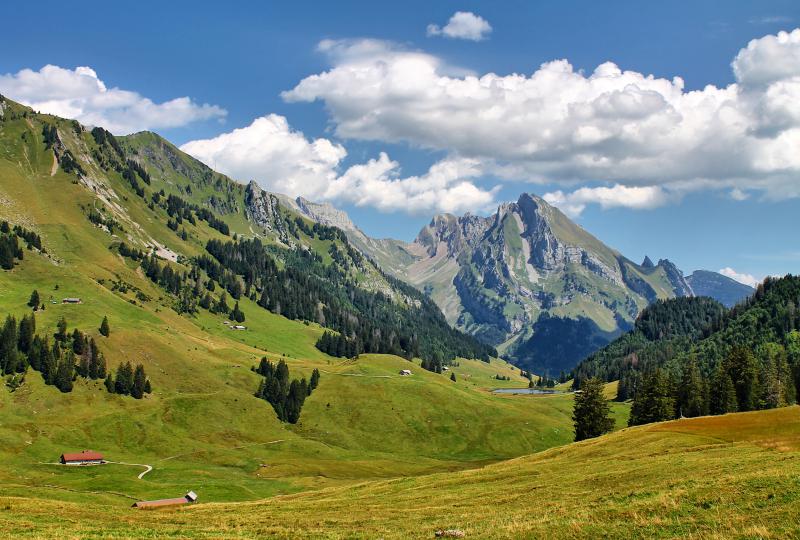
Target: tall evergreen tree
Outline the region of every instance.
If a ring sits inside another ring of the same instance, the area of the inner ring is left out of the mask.
[[[641,387],[634,398],[628,424],[631,426],[667,420],[674,418],[675,410],[675,403],[673,398],[669,379],[662,370],[657,369],[652,372],[644,375]]]
[[[115,381],[115,392],[124,395],[130,395],[133,382],[133,369],[129,361],[119,365],[116,372]]]
[[[144,368],[142,364],[138,364],[135,369],[131,389],[131,396],[137,399],[141,399],[145,393],[145,389],[147,380],[145,373]]]
[[[614,421],[610,414],[610,406],[604,396],[604,384],[602,380],[594,378],[584,380],[581,385],[580,392],[576,392],[573,413],[573,420],[575,428],[575,441],[580,441],[585,439],[597,437],[612,430],[614,426]]]
[[[110,333],[110,327],[107,316],[104,316],[99,329],[100,334],[104,336],[105,337],[109,337]]]
[[[737,411],[738,409],[736,390],[729,373],[724,364],[720,362],[715,370],[710,386],[709,407],[711,414],[718,415]]]
[[[678,416],[687,417],[694,417],[703,415],[707,413],[707,409],[704,397],[704,392],[702,376],[695,360],[692,359],[684,364],[681,380],[678,388],[676,404]]]
[[[18,341],[18,348],[20,352],[26,354],[29,350],[35,335],[36,325],[34,314],[24,315],[19,324]]]
[[[55,339],[60,342],[65,342],[67,339],[67,322],[63,316],[59,318],[57,325],[57,331],[55,335]]]
[[[73,352],[77,355],[81,355],[85,352],[86,344],[86,340],[82,332],[76,328],[73,332],[72,337],[72,344]]]
[[[38,309],[41,303],[40,295],[39,295],[38,291],[34,289],[31,294],[29,300],[27,304],[30,307],[34,310]]]
[[[754,410],[757,405],[757,386],[758,371],[757,362],[751,350],[742,346],[733,346],[725,359],[725,365],[727,369],[736,390],[737,402],[739,411],[745,411]]]
[[[73,386],[74,362],[74,355],[71,350],[67,350],[62,359],[58,363],[57,372],[54,380],[54,384],[61,392],[66,393],[71,391]]]

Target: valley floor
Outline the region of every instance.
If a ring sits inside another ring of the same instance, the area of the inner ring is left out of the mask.
[[[70,538],[161,537],[237,538],[433,538],[436,529],[461,529],[467,538],[797,538],[800,534],[800,406],[783,409],[676,421],[627,429],[596,439],[564,446],[472,470],[362,483],[243,503],[201,504],[176,510],[142,512],[119,505],[65,502],[23,497],[0,497],[0,528],[12,537]]]

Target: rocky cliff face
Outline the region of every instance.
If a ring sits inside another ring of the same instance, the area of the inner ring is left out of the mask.
[[[245,213],[246,217],[258,226],[262,228],[267,232],[274,233],[280,241],[287,245],[293,245],[293,242],[287,229],[285,223],[280,214],[281,201],[279,196],[261,189],[255,182],[250,182],[247,186],[244,193]]]
[[[524,194],[515,202],[504,204],[490,217],[441,215],[434,217],[407,249],[416,257],[397,274],[430,294],[443,310],[452,324],[498,347],[521,365],[539,369],[569,368],[595,348],[630,327],[641,309],[654,299],[693,294],[681,272],[667,259],[649,267],[637,265],[602,243],[538,196]],[[554,332],[566,331],[573,342],[569,348],[561,348],[558,360],[537,344],[542,339],[552,343]]]
[[[302,197],[298,197],[295,201],[298,209],[305,215],[314,221],[322,224],[339,228],[346,232],[357,232],[363,235],[350,219],[347,213],[334,207],[329,203],[316,203],[308,200]]]

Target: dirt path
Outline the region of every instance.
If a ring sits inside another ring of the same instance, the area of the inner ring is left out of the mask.
[[[153,466],[145,464],[139,464],[120,462],[107,461],[106,463],[111,464],[116,464],[130,466],[134,466],[143,467],[146,469],[136,477],[139,479],[141,479],[147,474],[153,470]]]
[[[53,152],[53,162],[51,167],[50,176],[55,176],[58,166],[58,161],[56,157],[55,152]]]

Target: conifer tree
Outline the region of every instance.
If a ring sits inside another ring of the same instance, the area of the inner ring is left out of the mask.
[[[80,356],[78,363],[77,372],[81,377],[90,378],[90,370],[89,359],[85,356]]]
[[[18,348],[21,353],[26,354],[28,351],[34,339],[36,326],[34,313],[29,315],[25,315],[20,321],[18,335]]]
[[[138,364],[135,369],[133,380],[131,388],[131,396],[137,399],[141,399],[145,392],[145,387],[147,381],[143,365],[142,364]]]
[[[35,288],[32,292],[27,305],[33,309],[34,311],[38,310],[41,303],[40,295]]]
[[[711,383],[709,393],[709,404],[710,414],[719,415],[737,411],[738,407],[735,387],[729,373],[721,361],[715,371]]]
[[[133,370],[130,362],[125,362],[118,367],[116,373],[114,387],[115,385],[115,392],[124,395],[130,395],[133,383]]]
[[[735,387],[738,407],[738,411],[747,411],[755,409],[757,404],[757,391],[756,387],[758,375],[758,370],[755,357],[750,349],[740,346],[733,346],[729,352],[725,360],[725,366],[729,373]]]
[[[628,425],[632,426],[672,419],[674,417],[675,403],[673,399],[669,379],[661,369],[656,370],[644,376],[641,387],[633,401]]]
[[[73,332],[72,337],[72,346],[73,352],[77,355],[82,355],[85,351],[85,347],[86,343],[85,338],[82,332],[76,328]]]
[[[58,363],[57,372],[55,377],[54,384],[61,392],[66,393],[70,392],[73,387],[74,356],[71,350],[67,350],[62,359]]]
[[[102,379],[106,377],[107,370],[105,357],[101,353],[96,357],[96,372],[95,379]]]
[[[61,342],[65,342],[67,338],[67,323],[63,315],[59,320],[57,324],[57,331],[55,335],[55,339]]]
[[[239,306],[239,302],[237,301],[234,307],[230,313],[230,318],[236,322],[241,323],[245,321],[245,317],[244,313],[240,310]]]
[[[706,406],[703,394],[703,387],[702,378],[696,360],[692,359],[685,363],[680,383],[677,394],[677,415],[684,417],[694,417],[706,414]]]
[[[104,336],[105,337],[109,337],[110,333],[110,328],[107,316],[104,316],[99,329],[100,334]]]
[[[597,378],[583,380],[579,392],[576,391],[573,414],[573,419],[575,430],[575,442],[599,436],[612,430],[614,426],[614,421],[610,415],[610,407],[603,394],[604,388],[604,382]]]
[[[106,378],[104,383],[106,388],[109,393],[115,393],[116,388],[113,380],[110,374],[108,374]]]
[[[14,317],[10,316],[6,317],[0,336],[0,371],[3,375],[12,373],[16,370],[17,356],[18,330],[17,323]]]
[[[450,379],[451,381],[456,382],[456,376],[454,372],[451,372]]]
[[[315,368],[312,373],[310,380],[309,387],[309,396],[312,391],[316,389],[319,383],[320,375],[319,369]]]

